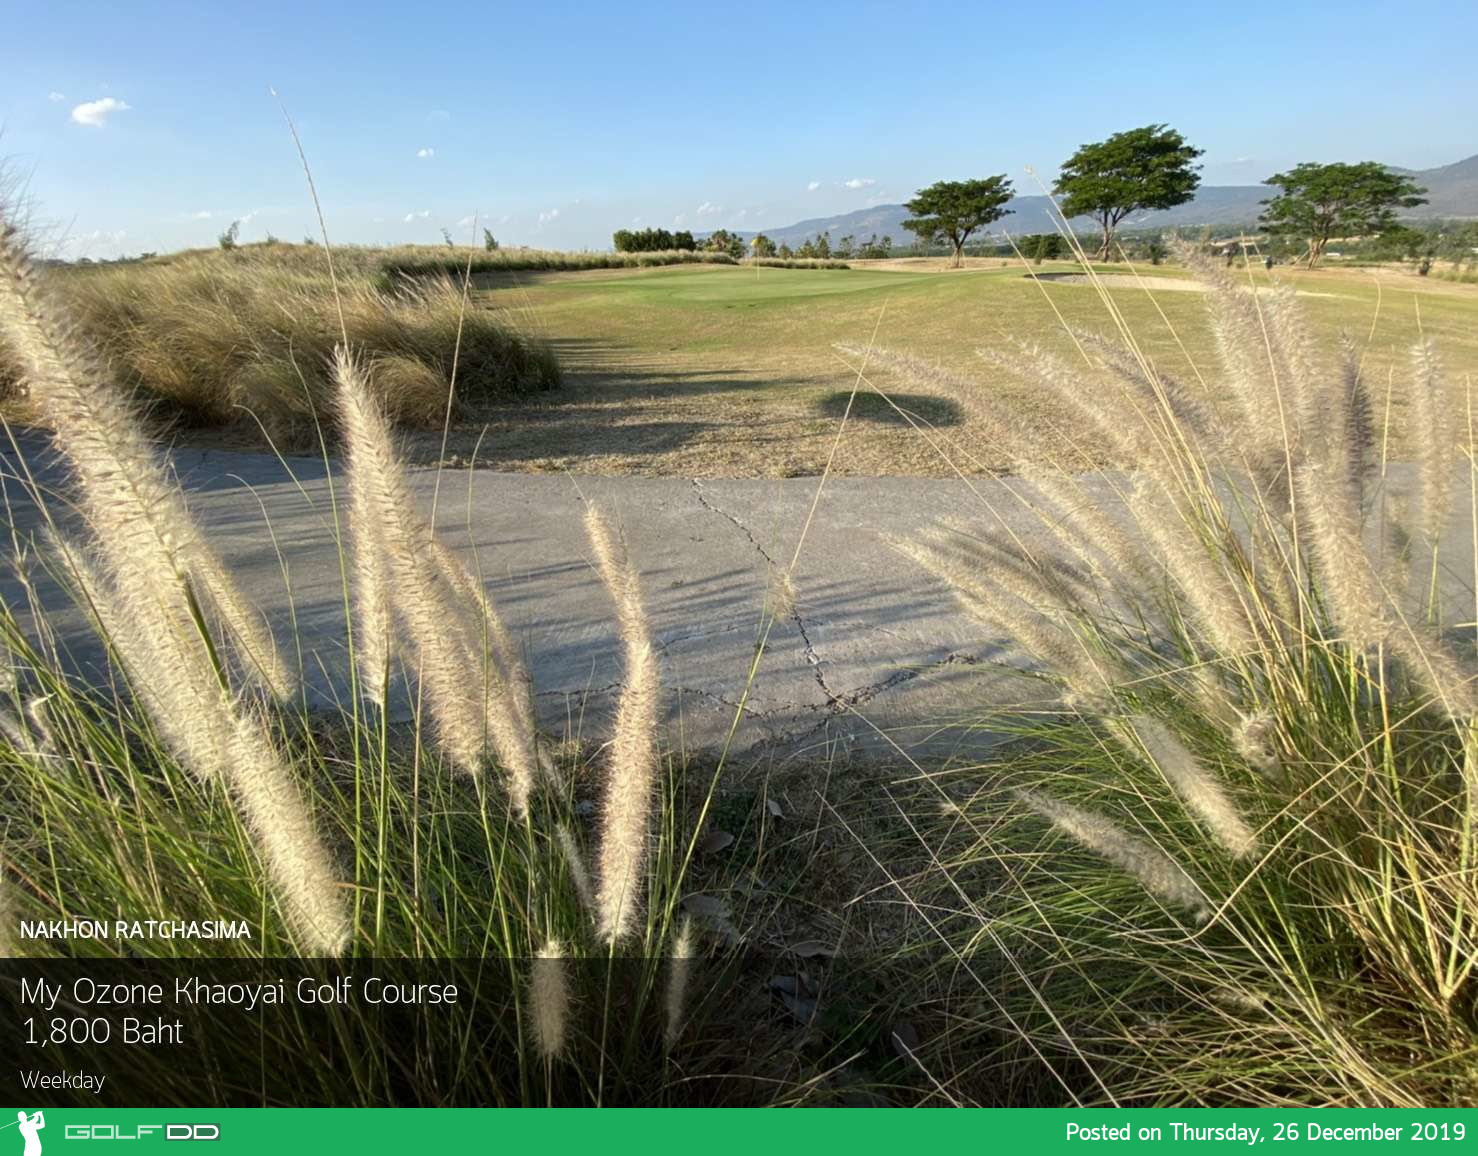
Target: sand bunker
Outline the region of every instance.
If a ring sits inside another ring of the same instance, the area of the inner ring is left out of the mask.
[[[1194,280],[1153,277],[1140,278],[1127,274],[1098,274],[1095,281],[1109,288],[1131,288],[1138,289],[1147,287],[1157,291],[1162,290],[1177,292],[1203,292],[1207,288],[1204,284]],[[1091,283],[1088,276],[1082,273],[1048,272],[1035,275],[1038,280],[1060,284],[1087,285]]]
[[[1205,292],[1207,287],[1204,283],[1191,279],[1160,277],[1139,278],[1131,274],[1117,274],[1109,273],[1096,275],[1096,281],[1104,287],[1113,288],[1175,292]],[[1088,285],[1093,283],[1087,275],[1080,273],[1058,272],[1048,272],[1035,275],[1038,280],[1057,284]],[[1296,296],[1330,298],[1345,296],[1340,294],[1299,289],[1295,290]],[[1277,292],[1277,286],[1263,284],[1256,287],[1258,292],[1264,294]]]

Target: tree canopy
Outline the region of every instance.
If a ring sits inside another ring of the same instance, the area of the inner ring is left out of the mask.
[[[1386,233],[1396,226],[1395,208],[1408,208],[1425,203],[1424,192],[1410,177],[1391,171],[1376,161],[1353,163],[1301,163],[1291,170],[1268,177],[1263,183],[1280,188],[1280,194],[1261,203],[1267,206],[1260,221],[1270,232],[1295,235],[1307,240],[1307,262],[1311,268],[1318,260],[1332,237]]]
[[[674,234],[665,229],[649,228],[635,231],[622,229],[613,233],[613,246],[617,252],[643,252],[677,250],[695,250],[696,244],[691,231],[681,231]]]
[[[1110,259],[1115,228],[1130,212],[1167,209],[1191,200],[1201,181],[1194,161],[1204,151],[1188,145],[1180,133],[1161,123],[1119,132],[1100,142],[1082,145],[1062,166],[1053,190],[1062,197],[1061,210],[1066,217],[1091,216],[1097,220],[1103,232],[1098,258]]]
[[[903,227],[915,233],[926,243],[936,238],[947,238],[953,244],[955,265],[959,266],[965,242],[972,233],[1012,212],[1004,207],[1014,195],[1011,183],[1002,173],[988,178],[959,181],[940,181],[918,192],[905,206],[913,216],[903,222]]]

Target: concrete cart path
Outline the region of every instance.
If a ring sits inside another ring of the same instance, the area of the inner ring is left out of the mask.
[[[450,543],[471,561],[528,652],[544,723],[555,731],[596,737],[604,731],[621,672],[612,605],[589,562],[582,520],[584,498],[597,501],[618,519],[643,578],[644,596],[661,653],[673,739],[689,749],[720,745],[739,711],[768,595],[791,557],[817,488],[817,479],[739,480],[566,476],[452,471],[442,473],[436,521]],[[944,518],[995,529],[998,513],[1031,542],[1046,546],[1046,535],[1001,481],[842,477],[827,483],[796,570],[797,611],[773,630],[742,710],[734,749],[804,754],[851,748],[968,752],[992,741],[988,733],[968,726],[991,706],[1049,701],[1049,687],[1014,670],[1026,662],[997,632],[963,613],[945,588],[895,552],[887,541]],[[342,581],[334,534],[333,477],[320,459],[291,459],[289,469],[270,456],[180,449],[172,460],[193,509],[246,592],[288,640],[295,621],[308,683],[320,700],[342,693],[347,665]],[[49,622],[64,638],[86,638],[85,623],[62,591],[40,582]],[[26,438],[21,453],[38,479],[65,492],[65,479],[40,438]],[[19,464],[7,446],[4,463],[11,517],[23,532],[39,521],[14,480]],[[1471,538],[1447,545],[1457,585],[1471,581]],[[437,476],[428,469],[412,476],[426,510]],[[19,588],[7,577],[0,592],[15,605]]]

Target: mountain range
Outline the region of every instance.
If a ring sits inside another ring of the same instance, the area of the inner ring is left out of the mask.
[[[1175,228],[1190,230],[1208,226],[1254,226],[1262,209],[1261,202],[1277,191],[1265,185],[1242,186],[1203,186],[1191,202],[1168,210],[1137,213],[1123,221],[1121,228]],[[760,230],[777,243],[796,245],[825,231],[833,240],[849,234],[861,241],[871,235],[891,237],[895,245],[912,243],[913,235],[902,228],[902,221],[911,215],[903,204],[883,204],[848,213],[808,219],[786,226]],[[1423,171],[1393,168],[1427,189],[1427,203],[1402,214],[1411,219],[1455,219],[1478,218],[1478,154],[1452,164]],[[1008,230],[1014,235],[1057,232],[1047,196],[1017,196],[1008,204],[1011,214],[995,225],[993,232]],[[1093,223],[1087,218],[1076,218],[1071,224],[1092,231]],[[736,231],[747,240],[756,234],[752,231]]]

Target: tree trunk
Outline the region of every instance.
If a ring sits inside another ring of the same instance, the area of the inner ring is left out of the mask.
[[[963,242],[954,242],[954,257],[953,268],[960,268],[962,265]]]
[[[1321,256],[1327,243],[1324,239],[1316,238],[1309,238],[1309,248],[1307,260],[1307,268],[1313,269]]]
[[[1105,214],[1102,219],[1103,238],[1097,256],[1100,261],[1107,263],[1110,259],[1113,237],[1113,228],[1109,215]]]

